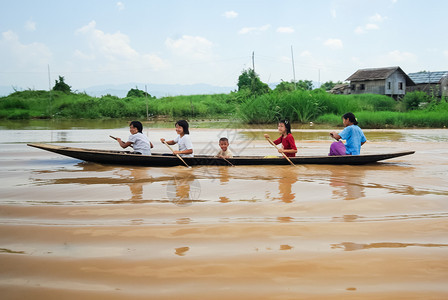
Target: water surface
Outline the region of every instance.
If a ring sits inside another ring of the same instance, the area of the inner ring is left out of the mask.
[[[448,151],[448,130],[365,130],[368,141],[362,148],[363,154],[415,150],[416,154],[366,166],[335,166],[315,165],[293,166],[183,167],[159,168],[104,165],[84,162],[26,146],[27,142],[40,142],[98,149],[119,149],[117,143],[109,138],[109,134],[126,138],[129,134],[126,122],[92,128],[68,126],[59,129],[35,127],[0,130],[0,289],[3,299],[100,299],[199,299],[442,299],[448,297]],[[201,128],[197,126],[191,133],[196,153],[218,153],[218,137],[228,136],[234,153],[248,155],[276,155],[275,151],[261,136],[266,132],[276,137],[276,128]],[[295,129],[294,133],[300,153],[304,155],[326,155],[331,142],[326,129]],[[154,143],[156,152],[169,152],[158,140],[176,136],[170,123],[164,126],[146,126],[144,131]]]

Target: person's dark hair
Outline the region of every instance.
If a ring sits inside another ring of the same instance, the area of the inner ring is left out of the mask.
[[[176,122],[175,125],[177,125],[183,128],[184,135],[185,134],[189,134],[189,125],[187,121],[185,120],[180,120]]]
[[[136,128],[137,128],[138,132],[142,133],[143,127],[142,123],[139,121],[132,121],[129,126],[131,126],[131,125]]]
[[[228,142],[228,138],[225,137],[221,137],[219,141],[220,142]]]
[[[285,126],[287,133],[287,134],[291,134],[291,125],[289,121],[290,120],[285,119],[283,120],[281,120],[277,123],[283,123]]]
[[[355,125],[359,125],[358,124],[357,120],[354,114],[350,112],[345,114],[341,117],[344,119],[349,119],[349,121]]]

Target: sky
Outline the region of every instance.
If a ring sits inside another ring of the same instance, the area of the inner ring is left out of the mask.
[[[0,0],[0,86],[9,86],[19,89],[50,89],[60,74],[74,90],[81,90],[92,86],[136,82],[148,84],[207,84],[219,86],[236,86],[238,77],[243,70],[254,67],[261,80],[266,83],[295,80],[310,80],[318,83],[343,81],[357,70],[363,68],[399,66],[407,73],[423,71],[448,71],[448,44],[446,16],[448,1],[430,0],[290,0],[255,0],[221,1],[201,0],[123,0],[119,1],[103,0]]]

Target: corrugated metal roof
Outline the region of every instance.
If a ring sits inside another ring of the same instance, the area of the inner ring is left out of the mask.
[[[443,76],[448,76],[448,71],[438,71],[436,72],[425,72],[411,73],[407,75],[415,82],[413,83],[418,84],[433,83],[435,84],[439,83]]]

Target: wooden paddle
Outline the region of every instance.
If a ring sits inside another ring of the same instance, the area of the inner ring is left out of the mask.
[[[229,161],[225,158],[224,157],[220,157],[227,162],[229,165],[230,163],[230,166],[234,167],[234,165]]]
[[[265,137],[271,145],[277,149],[278,151],[278,148],[274,143],[269,137]],[[293,166],[295,166],[295,164],[288,158],[284,152],[282,152],[283,157],[288,160],[289,163]]]
[[[170,149],[173,153],[174,154],[184,163],[186,167],[190,168],[192,167],[188,165],[182,158],[179,154],[175,154],[174,151],[174,149],[168,144],[164,141],[163,143]]]

